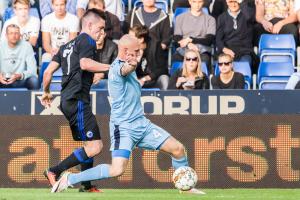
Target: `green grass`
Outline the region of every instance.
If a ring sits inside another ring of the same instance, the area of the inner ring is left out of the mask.
[[[49,189],[15,189],[12,188],[8,189],[0,189],[0,200],[50,200],[54,199],[73,200],[143,200],[190,200],[194,199],[213,200],[282,200],[300,200],[300,189],[203,189],[207,194],[202,196],[183,194],[179,194],[177,190],[163,189],[105,189],[103,193],[99,194],[84,193],[80,193],[75,189],[70,189],[66,192],[54,194],[49,193]]]

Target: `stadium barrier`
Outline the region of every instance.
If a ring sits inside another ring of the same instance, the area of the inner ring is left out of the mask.
[[[300,143],[300,119],[298,115],[269,115],[196,115],[148,116],[152,121],[158,125],[163,127],[181,141],[187,147],[190,164],[197,172],[199,181],[197,187],[207,188],[300,188],[300,157],[299,153]],[[0,150],[1,154],[0,173],[0,187],[18,187],[22,188],[37,187],[48,187],[47,183],[42,174],[44,169],[59,162],[81,144],[72,140],[70,130],[66,121],[63,116],[18,116],[0,115]],[[172,188],[171,176],[173,172],[170,159],[168,155],[154,151],[143,151],[136,149],[130,159],[130,163],[124,175],[118,178],[95,182],[102,188]],[[97,119],[101,128],[104,144],[104,149],[101,155],[96,157],[95,163],[101,163],[110,162],[108,123],[109,117],[104,115],[98,115]],[[75,167],[72,171],[79,171]]]

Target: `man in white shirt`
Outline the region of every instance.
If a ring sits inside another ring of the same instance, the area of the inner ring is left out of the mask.
[[[105,10],[117,16],[120,21],[124,21],[124,14],[122,6],[122,0],[105,0]],[[77,4],[76,6],[77,12],[77,16],[81,18],[85,11],[88,6],[89,2],[90,4],[89,0],[77,0]]]
[[[4,30],[6,33],[6,39],[0,43],[0,87],[5,88],[16,88],[25,87],[28,89],[39,89],[39,82],[37,76],[37,68],[36,61],[34,57],[34,53],[31,45],[27,42],[21,39],[20,29],[16,24],[11,24]]]
[[[45,16],[42,21],[42,33],[43,47],[46,52],[42,58],[42,62],[49,62],[54,54],[58,51],[60,46],[75,38],[79,30],[79,20],[77,16],[71,14],[66,12],[66,0],[52,0],[52,5],[54,12],[50,14]]]
[[[15,0],[13,4],[13,5],[15,16],[8,20],[4,23],[3,30],[1,36],[1,40],[5,40],[6,38],[6,27],[11,24],[14,24],[20,27],[20,31],[22,36],[22,39],[29,42],[33,47],[36,46],[36,45],[38,38],[40,27],[40,20],[37,18],[29,15],[30,5],[30,1],[28,0]]]

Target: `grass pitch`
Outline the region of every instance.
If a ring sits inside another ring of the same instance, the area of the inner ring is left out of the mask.
[[[296,200],[300,200],[300,189],[203,189],[208,194],[204,195],[179,194],[177,190],[165,189],[103,189],[104,193],[93,194],[89,193],[79,193],[77,189],[70,189],[62,193],[51,194],[49,189],[18,189],[12,188],[8,189],[0,189],[0,200],[51,200],[55,199],[72,200],[100,200],[98,199],[107,200],[191,200],[195,199],[212,200]]]

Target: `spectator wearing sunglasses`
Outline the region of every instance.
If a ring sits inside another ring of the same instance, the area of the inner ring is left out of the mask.
[[[213,90],[214,89],[244,89],[245,83],[244,77],[241,73],[233,71],[233,59],[229,54],[225,54],[223,53],[219,55],[218,60],[218,65],[220,73],[218,76],[213,76],[211,82]]]
[[[200,89],[209,89],[209,82],[207,76],[202,72],[201,67],[201,59],[198,51],[192,50],[187,50],[184,57],[183,68],[179,69],[171,76],[169,84],[168,89],[181,89],[185,90]]]
[[[254,19],[248,13],[241,10],[240,4],[242,3],[242,0],[225,0],[229,9],[219,16],[217,22],[216,40],[217,54],[219,55],[222,53],[228,54],[233,57],[235,61],[244,61],[249,63],[254,73],[258,70],[256,68],[258,60],[253,50],[253,43],[252,45],[253,35]]]

